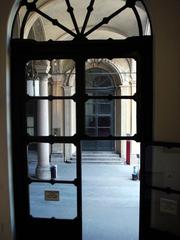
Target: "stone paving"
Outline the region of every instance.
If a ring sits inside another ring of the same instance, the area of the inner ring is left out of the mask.
[[[132,176],[133,166],[117,164],[109,164],[87,163],[82,165],[82,196],[83,204],[82,208],[83,212],[83,240],[138,240],[139,216],[139,180],[135,181],[132,180]],[[43,217],[48,217],[65,218],[70,219],[75,217],[77,212],[76,205],[76,188],[72,185],[63,185],[56,184],[54,185],[38,183],[30,185],[30,208],[32,216]],[[76,174],[76,167],[75,163],[66,164],[68,163],[59,162],[57,165],[57,178],[64,180],[73,180]],[[60,201],[56,202],[44,200],[44,190],[56,190],[60,192]],[[29,170],[32,176],[35,168],[35,162],[32,162],[29,166]]]
[[[133,182],[131,178],[132,170],[132,166],[124,165],[94,165],[83,166],[83,218],[84,222],[83,229],[84,231],[83,236],[83,240],[138,240],[139,216],[139,180]]]

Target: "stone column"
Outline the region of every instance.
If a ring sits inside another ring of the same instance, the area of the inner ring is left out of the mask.
[[[51,118],[52,124],[52,134],[56,136],[62,136],[63,134],[63,100],[53,100],[52,103],[51,107],[52,107],[51,111],[52,119]],[[63,96],[63,86],[64,80],[62,76],[63,75],[55,74],[57,75],[52,75],[52,92],[53,96]],[[58,153],[62,155],[63,153],[63,144],[61,143],[54,143],[52,147],[52,153]]]
[[[71,129],[72,131],[71,126],[71,121],[73,121],[71,114],[71,100],[65,100],[64,103],[64,135],[67,136],[71,136],[72,134]],[[71,146],[70,144],[65,144],[64,151],[64,159],[65,157],[64,161],[67,162],[70,160],[71,156],[71,151],[72,153]],[[71,94],[71,86],[64,86],[64,96],[70,96]]]
[[[131,113],[131,134],[133,135],[137,132],[136,125],[137,124],[136,119],[137,119],[136,114],[137,116],[136,111],[136,102],[132,100]],[[133,96],[136,92],[136,82],[134,81],[133,80],[131,86],[132,90],[132,94]]]
[[[30,96],[34,96],[33,82],[33,80],[32,79],[28,79],[27,82],[27,94]]]
[[[30,96],[39,96],[39,79],[28,79],[27,82],[27,94]]]
[[[116,100],[118,101],[114,101],[115,113],[115,136],[121,136],[121,100]],[[116,153],[121,153],[121,142],[122,141],[118,140],[116,141],[115,142],[115,149]],[[116,87],[116,96],[121,96],[121,85],[117,86]]]
[[[38,161],[36,169],[36,177],[40,179],[51,179],[51,175],[49,157],[50,152],[49,143],[38,143]],[[40,100],[38,101],[37,110],[37,132],[38,136],[49,136],[49,113],[48,100]],[[48,96],[48,73],[50,68],[49,66],[49,62],[44,62],[47,64],[40,65],[36,65],[36,70],[38,74],[39,78],[39,95],[42,96]]]
[[[136,75],[137,71],[136,67],[137,69],[137,65],[135,60],[133,59],[132,58],[131,73],[131,93],[133,96],[136,92],[136,84],[137,86],[136,80],[137,76]],[[132,101],[132,118],[131,116],[132,121],[131,126],[132,124],[131,128],[132,134],[135,134],[137,130],[136,127],[136,102],[134,101]]]

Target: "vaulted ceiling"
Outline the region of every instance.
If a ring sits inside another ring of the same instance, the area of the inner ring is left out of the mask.
[[[60,24],[61,24],[73,32],[75,32],[75,27],[69,12],[67,10],[67,1],[71,4],[76,21],[79,28],[81,32],[81,30],[85,20],[88,6],[94,1],[93,10],[88,21],[87,26],[85,32],[92,28],[103,20],[104,18],[109,16],[125,5],[126,1],[122,0],[90,0],[85,0],[81,1],[77,0],[38,0],[36,3],[37,8],[42,12],[48,15],[53,19],[57,19]],[[139,35],[137,20],[133,11],[131,8],[126,8],[123,12],[111,19],[108,24],[104,24],[97,30],[89,35],[88,36],[89,39],[105,39],[109,38],[118,39]],[[28,17],[27,22],[24,33],[24,38],[34,38],[38,40],[61,40],[72,39],[73,37],[62,29],[58,27],[53,25],[50,21],[38,13],[32,11]],[[137,11],[140,17],[144,34],[146,34],[148,23],[149,23],[147,14],[141,1],[137,1],[136,6]],[[25,15],[26,9],[25,6],[20,9],[19,14],[19,27],[22,22]],[[29,3],[35,0],[27,0]]]

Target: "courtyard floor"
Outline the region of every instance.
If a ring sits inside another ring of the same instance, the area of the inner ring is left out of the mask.
[[[116,164],[99,163],[82,163],[82,196],[83,228],[83,240],[138,240],[139,230],[139,180],[133,182],[132,178],[133,166]],[[77,202],[76,191],[76,187],[72,185],[59,184],[51,185],[47,183],[34,183],[30,185],[30,210],[32,215],[36,217],[48,217],[65,218],[70,219],[75,217],[77,213],[76,200]],[[62,162],[57,164],[57,178],[64,180],[68,179],[73,180],[76,174],[76,168],[75,163],[68,164]],[[60,201],[45,201],[43,193],[47,190],[57,190],[60,194]],[[30,172],[34,172],[35,164],[32,163],[29,168]]]

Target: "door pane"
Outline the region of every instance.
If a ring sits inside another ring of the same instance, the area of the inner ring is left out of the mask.
[[[110,127],[111,125],[111,118],[108,116],[99,116],[98,119],[98,127]]]
[[[86,128],[86,134],[89,136],[97,136],[96,132],[96,128]]]
[[[107,114],[111,113],[111,104],[107,103],[99,103],[98,106],[98,113],[101,114]]]
[[[96,110],[95,109],[95,104],[93,99],[89,100],[88,101],[86,104],[86,115],[91,115],[95,114]]]
[[[32,143],[28,145],[27,150],[27,158],[28,172],[28,176],[33,179],[37,179],[37,168],[42,160],[46,157],[46,163],[49,168],[54,167],[54,169],[49,169],[51,172],[51,178],[58,180],[66,180],[73,181],[76,177],[77,176],[76,171],[76,148],[73,144],[55,143],[51,145],[47,143]],[[44,156],[42,156],[40,151],[43,151]]]
[[[56,96],[71,96],[75,94],[76,79],[75,62],[71,59],[53,59],[52,61],[46,60],[33,60],[26,63],[26,91],[27,95],[32,96],[51,96],[49,95]],[[47,74],[42,75],[38,73],[38,71],[42,71],[43,68],[44,70],[44,74],[49,67],[50,69],[50,73],[52,77],[50,79]],[[63,81],[68,81],[67,83],[67,87],[64,87],[64,85]]]
[[[179,177],[180,167],[179,163],[180,155],[180,148],[174,147],[169,147],[163,146],[163,142],[161,146],[146,146],[146,169],[145,173],[146,181],[147,186],[149,186],[149,191],[147,188],[147,196],[149,196],[150,206],[151,206],[150,213],[150,227],[159,231],[169,234],[177,235],[179,238],[180,236],[179,207],[180,197],[180,184]]]
[[[93,116],[86,116],[86,126],[89,127],[96,127],[96,118]]]
[[[114,116],[113,111],[113,102],[106,99],[90,99],[92,100],[88,100],[85,105],[86,111],[86,118],[85,133],[90,136],[108,136],[111,134],[113,134],[113,122]],[[93,114],[89,107],[89,103],[91,104],[92,102],[93,100]],[[90,129],[90,126],[95,128],[91,129]]]
[[[29,194],[30,214],[34,217],[47,218],[51,218],[53,217],[59,219],[74,219],[77,215],[77,190],[75,186],[74,185],[64,184],[56,184],[52,185],[47,183],[31,183],[29,186]]]
[[[110,136],[111,132],[111,129],[109,128],[98,128],[98,136],[104,137],[107,136],[107,137]]]
[[[47,136],[51,135],[56,136],[73,136],[76,132],[76,105],[74,101],[69,99],[63,100],[51,100],[53,101],[45,100],[34,99],[32,100],[27,101],[26,106],[26,114],[27,134],[28,134],[32,136]]]
[[[89,95],[95,94],[100,96],[104,95],[125,96],[133,96],[137,92],[136,88],[137,68],[137,64],[135,59],[131,58],[117,58],[111,59],[111,63],[108,59],[101,58],[101,59],[96,58],[94,59],[88,59],[86,62],[86,76],[85,80],[86,88],[86,93]],[[98,93],[95,92],[98,91]]]
[[[89,111],[88,107],[89,100],[85,103],[86,113],[87,119],[85,127],[85,132],[88,136],[91,130],[89,128],[90,120],[92,120],[91,124],[93,124],[93,125],[96,129],[92,130],[94,135],[89,135],[92,136],[110,136],[108,135],[117,136],[134,136],[137,132],[137,105],[135,101],[131,99],[117,99],[109,101],[110,100],[104,99],[93,99],[94,103],[94,107],[95,113],[94,111],[92,115]]]

